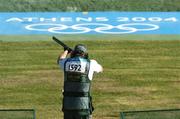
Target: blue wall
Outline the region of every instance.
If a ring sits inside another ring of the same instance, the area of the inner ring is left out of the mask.
[[[0,34],[6,35],[21,34],[180,34],[180,12],[95,12],[83,13],[79,12],[75,13],[69,12],[28,12],[26,13],[0,13],[0,23],[1,25],[0,30]]]

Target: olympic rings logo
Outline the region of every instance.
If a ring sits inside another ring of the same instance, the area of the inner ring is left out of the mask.
[[[28,30],[36,31],[47,32],[59,34],[81,34],[93,32],[97,33],[106,34],[124,34],[135,33],[141,31],[150,31],[159,29],[159,26],[154,24],[142,23],[136,23],[120,24],[115,26],[115,25],[106,24],[100,23],[87,23],[71,25],[58,24],[48,23],[40,23],[36,24],[27,25],[25,28]]]

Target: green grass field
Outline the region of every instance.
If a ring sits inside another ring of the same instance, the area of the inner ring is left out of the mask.
[[[36,119],[34,117],[35,115],[33,111],[34,110],[0,110],[0,119]]]
[[[92,95],[95,108],[94,114],[94,119],[115,119],[119,118],[119,112],[123,111],[132,110],[166,109],[175,108],[180,108],[180,42],[180,36],[166,35],[163,36],[159,35],[143,35],[141,36],[137,35],[93,36],[86,35],[82,36],[58,36],[63,40],[71,47],[78,43],[82,43],[88,46],[90,59],[96,59],[104,68],[104,72],[95,76],[92,85]],[[63,114],[61,111],[61,106],[62,96],[61,92],[63,84],[63,73],[56,64],[56,60],[59,54],[64,50],[51,40],[51,36],[0,36],[0,95],[0,108],[2,109],[7,108],[32,108],[36,109],[37,119],[61,119]]]

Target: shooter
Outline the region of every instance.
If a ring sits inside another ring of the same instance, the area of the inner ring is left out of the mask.
[[[62,109],[64,113],[64,119],[91,119],[92,117],[92,113],[94,109],[92,103],[92,98],[90,93],[91,85],[91,80],[92,82],[94,72],[98,73],[103,71],[102,65],[98,64],[96,60],[90,60],[88,56],[87,48],[83,45],[79,44],[75,46],[74,50],[70,50],[69,47],[65,47],[63,53],[59,56],[58,61],[59,64],[61,68],[64,72],[64,82],[63,101],[63,105]]]

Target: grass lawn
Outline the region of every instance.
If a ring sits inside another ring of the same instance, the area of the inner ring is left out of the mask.
[[[151,35],[147,36],[130,35],[114,36],[85,36],[60,36],[69,46],[73,47],[75,44],[80,43],[87,45],[89,52],[90,59],[96,59],[104,68],[104,72],[100,74],[95,75],[92,85],[92,93],[95,110],[94,113],[94,119],[115,119],[119,118],[119,112],[123,111],[132,110],[166,109],[175,108],[180,108],[180,43],[179,36],[155,36]],[[61,71],[56,63],[57,56],[64,50],[52,41],[50,36],[0,36],[0,95],[0,109],[9,108],[32,108],[36,109],[37,115],[37,119],[61,119],[63,114],[61,111],[62,100],[62,96],[61,92],[63,84],[63,72]]]

